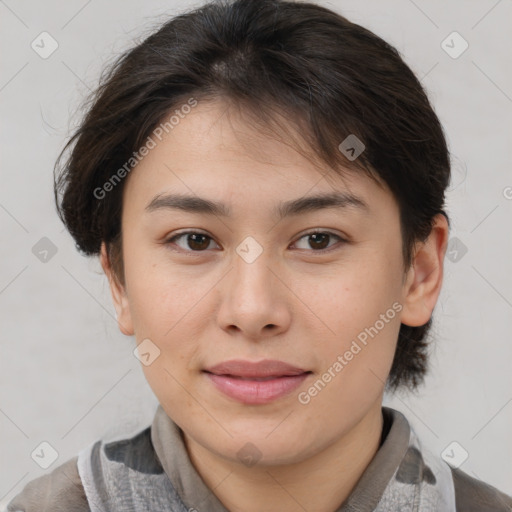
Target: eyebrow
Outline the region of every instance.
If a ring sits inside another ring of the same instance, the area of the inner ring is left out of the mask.
[[[273,215],[280,219],[285,217],[297,215],[329,208],[355,208],[368,213],[370,209],[367,203],[362,199],[350,193],[342,192],[331,193],[308,196],[284,202],[278,205],[273,211]],[[200,197],[180,194],[157,194],[144,209],[148,212],[171,209],[177,209],[192,213],[213,215],[223,217],[231,217],[231,211],[229,207],[223,203],[218,202]]]

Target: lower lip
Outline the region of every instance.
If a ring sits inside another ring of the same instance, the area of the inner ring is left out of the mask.
[[[310,373],[304,373],[299,375],[278,377],[270,380],[263,381],[245,380],[224,375],[218,375],[206,372],[205,373],[217,388],[226,395],[245,404],[263,404],[268,403],[288,394],[294,390],[307,378]]]

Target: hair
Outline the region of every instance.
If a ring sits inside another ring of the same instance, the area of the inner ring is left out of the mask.
[[[450,158],[442,127],[421,84],[395,48],[369,30],[328,9],[312,3],[275,0],[219,0],[170,18],[140,43],[116,57],[115,61],[101,73],[98,86],[87,101],[87,110],[80,124],[59,155],[54,170],[54,192],[59,216],[74,239],[78,250],[85,255],[98,255],[104,241],[115,277],[124,284],[121,229],[122,193],[125,180],[120,179],[99,196],[98,192],[118,172],[130,162],[151,134],[175,108],[191,102],[222,100],[236,106],[268,128],[283,118],[295,129],[314,156],[341,175],[340,167],[364,173],[369,177],[388,186],[399,206],[404,271],[412,264],[416,243],[425,241],[431,232],[436,214],[444,213],[444,194],[450,179]],[[386,385],[392,392],[403,386],[414,391],[424,380],[428,366],[428,334],[432,324],[432,316],[425,325],[413,327],[401,324],[394,358]],[[364,144],[364,151],[355,159],[349,159],[339,145],[351,134]],[[62,167],[61,160],[68,150],[69,155]]]

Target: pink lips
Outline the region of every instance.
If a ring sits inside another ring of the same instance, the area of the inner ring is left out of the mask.
[[[264,404],[277,399],[291,392],[303,382],[311,372],[277,360],[266,360],[255,362],[240,360],[230,360],[211,367],[205,370],[207,376],[216,387],[226,395],[246,404]]]

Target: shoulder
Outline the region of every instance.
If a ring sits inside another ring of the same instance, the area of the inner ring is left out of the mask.
[[[7,512],[70,512],[90,512],[89,503],[78,468],[79,460],[79,454],[59,466],[49,473],[33,480],[25,485],[21,492],[8,504]],[[113,464],[117,467],[132,470],[145,474],[161,474],[163,469],[153,447],[151,439],[151,428],[148,427],[130,437],[112,441],[98,440],[82,452],[89,461],[92,478],[91,482],[99,482],[103,477],[104,464]]]
[[[71,459],[57,467],[51,472],[35,479],[27,483],[20,493],[11,500],[7,507],[7,512],[43,512],[47,511],[58,512],[90,512],[87,500],[77,468],[77,456]]]
[[[470,512],[479,512],[483,510],[487,512],[508,512],[512,511],[512,498],[491,485],[472,477],[461,470],[450,467],[453,478],[457,511]]]

